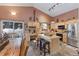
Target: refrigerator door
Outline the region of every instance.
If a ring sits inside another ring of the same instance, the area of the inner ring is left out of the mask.
[[[78,48],[79,46],[79,23],[76,23],[75,25],[76,27],[76,31],[75,29],[76,34],[77,46]]]
[[[68,38],[70,39],[74,39],[75,37],[75,25],[73,24],[68,24],[68,28],[67,26],[68,30]]]
[[[76,29],[77,25],[75,24],[68,24],[67,28],[68,32],[68,44],[76,47],[77,46],[76,33]]]

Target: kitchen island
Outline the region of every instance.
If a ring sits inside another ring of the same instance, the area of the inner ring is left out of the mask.
[[[55,35],[49,36],[44,35],[40,35],[39,37],[44,39],[49,42],[50,42],[50,55],[52,55],[58,52],[59,52],[60,48],[60,37]]]

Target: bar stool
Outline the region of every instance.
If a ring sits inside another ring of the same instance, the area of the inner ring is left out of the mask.
[[[45,42],[44,47],[44,54],[45,56],[47,52],[48,53],[50,54],[50,42],[46,41],[48,42]]]
[[[45,54],[44,55],[45,57],[46,53],[49,53],[50,55],[50,42],[46,41],[46,40],[41,38],[40,43],[40,51]]]

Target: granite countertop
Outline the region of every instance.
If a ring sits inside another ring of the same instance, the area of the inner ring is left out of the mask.
[[[61,38],[61,37],[54,35],[50,37],[52,39],[57,38]]]
[[[43,38],[48,41],[51,42],[52,39],[56,39],[57,37],[57,39],[61,37],[54,35],[50,36],[42,35],[40,33],[39,37],[42,38]]]

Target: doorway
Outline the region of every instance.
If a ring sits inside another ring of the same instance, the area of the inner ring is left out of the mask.
[[[1,23],[1,32],[6,33],[8,34],[9,38],[8,37],[12,50],[13,48],[13,52],[16,48],[20,48],[21,42],[24,36],[24,22],[20,21],[16,21],[6,20],[2,20]]]

